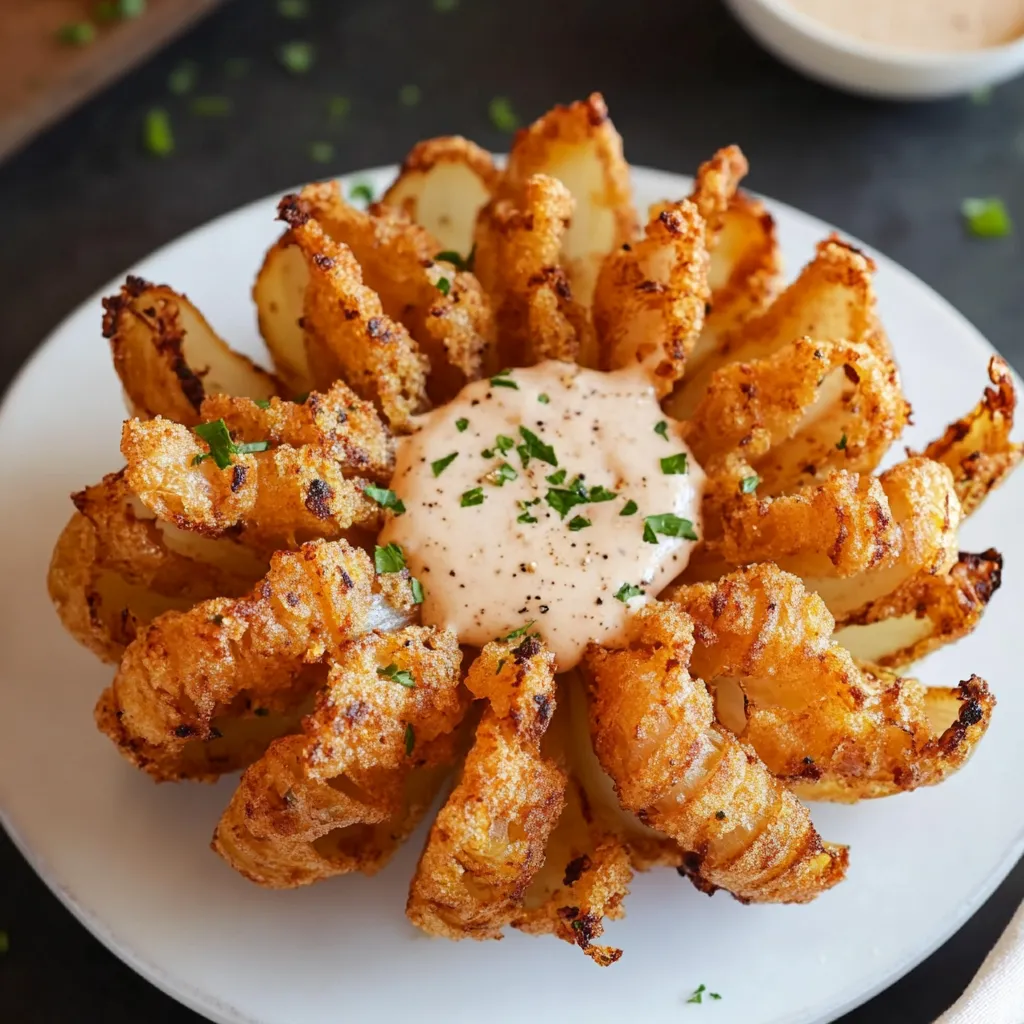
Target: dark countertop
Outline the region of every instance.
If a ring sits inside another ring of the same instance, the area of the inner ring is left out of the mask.
[[[0,293],[3,326],[0,379],[4,385],[59,319],[104,283],[156,247],[222,212],[309,178],[398,160],[418,138],[457,131],[497,150],[508,142],[487,120],[489,98],[506,94],[524,119],[595,89],[603,90],[632,162],[689,173],[719,145],[742,143],[753,168],[750,187],[831,221],[890,255],[955,303],[1016,366],[1024,371],[1020,237],[984,242],[966,238],[957,212],[964,196],[1001,195],[1024,226],[1024,80],[999,89],[985,105],[964,100],[904,107],[853,99],[803,80],[757,49],[714,0],[608,2],[521,0],[516,4],[463,0],[455,13],[438,13],[430,0],[312,0],[308,21],[284,21],[271,0],[234,0],[176,44],[0,166],[0,218],[8,231]],[[10,932],[11,951],[0,959],[0,1019],[30,1024],[84,1020],[178,1024],[200,1020],[133,974],[70,917],[0,833],[0,929]],[[843,1019],[843,1024],[929,1024],[960,993],[1024,896],[1024,864],[1020,866],[958,936],[889,991]],[[224,119],[188,115],[188,100],[168,95],[167,75],[185,58],[199,63],[200,93],[232,96],[235,111]],[[165,105],[174,118],[177,151],[166,161],[147,156],[139,145],[141,117],[153,105]],[[288,38],[315,41],[319,60],[306,76],[289,75],[275,60],[276,46]],[[336,94],[351,99],[351,112],[341,125],[330,126],[325,103]],[[315,140],[332,140],[336,158],[327,166],[310,162],[309,146]],[[236,57],[252,61],[246,76],[229,81],[223,66]],[[417,107],[399,105],[399,89],[414,83],[422,92]]]

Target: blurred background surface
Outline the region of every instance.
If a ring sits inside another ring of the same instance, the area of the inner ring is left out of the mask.
[[[0,163],[0,217],[7,234],[0,278],[0,381],[4,386],[63,315],[154,248],[230,209],[310,179],[400,160],[417,139],[459,132],[496,151],[507,147],[506,117],[494,117],[492,100],[501,97],[524,124],[556,103],[603,91],[631,162],[690,174],[715,148],[737,141],[751,160],[750,188],[798,207],[883,250],[951,301],[1022,371],[1024,297],[1019,237],[979,239],[966,232],[959,208],[967,196],[999,196],[1024,224],[1024,80],[973,97],[930,104],[900,105],[851,98],[803,79],[757,48],[716,0],[668,3],[651,0],[520,0],[515,4],[477,0],[232,0]],[[55,900],[0,833],[0,928],[11,934],[11,950],[0,959],[0,1019],[27,1024],[85,1020],[124,1024],[182,1024],[200,1019],[150,987],[91,938]],[[1020,867],[954,939],[892,989],[842,1020],[844,1024],[924,1024],[933,1020],[963,989],[1024,895],[1024,867]],[[8,0],[1,0],[0,55],[10,42]],[[125,66],[142,59],[150,45],[140,37]],[[129,27],[141,37],[156,4]],[[160,30],[170,37],[184,20]]]

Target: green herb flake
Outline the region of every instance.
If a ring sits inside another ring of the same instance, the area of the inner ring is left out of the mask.
[[[372,188],[368,183],[362,182],[353,185],[349,191],[349,199],[352,201],[362,201],[367,204],[371,204],[374,200],[375,196]]]
[[[562,488],[550,488],[545,495],[545,502],[564,519],[567,513],[573,508],[586,502],[585,496],[580,495],[578,491]]]
[[[422,604],[424,601],[424,591],[421,583],[416,577],[412,577],[410,581],[410,586],[413,602],[415,604]]]
[[[450,264],[458,271],[472,271],[475,261],[476,244],[474,243],[467,257],[463,258],[459,252],[452,250],[444,250],[439,252],[434,256],[434,260],[440,262],[446,262]]]
[[[415,746],[415,732],[411,723],[407,723],[404,735],[404,743],[406,755],[410,757]]]
[[[505,642],[510,642],[525,636],[528,631],[534,626],[536,620],[530,620],[525,624],[512,631],[501,639]]]
[[[143,125],[143,145],[147,152],[154,156],[165,157],[172,153],[175,147],[174,137],[168,112],[161,108],[153,108],[146,113]]]
[[[668,439],[668,425],[667,421],[663,420],[657,423],[654,428],[654,432],[667,441]]]
[[[376,669],[378,676],[393,681],[406,688],[415,688],[415,681],[411,672],[398,668],[396,664],[392,663],[385,667]]]
[[[553,448],[545,443],[534,433],[524,426],[519,426],[519,433],[524,442],[524,446],[529,457],[539,460],[554,467],[558,467],[558,461]],[[524,462],[524,469],[527,464],[528,460]]]
[[[638,510],[638,504],[630,498],[619,513],[620,516],[633,516]]]
[[[58,29],[57,38],[64,45],[81,47],[89,45],[94,41],[96,34],[96,29],[90,22],[85,21],[65,24]]]
[[[510,100],[506,97],[499,96],[493,98],[488,104],[488,115],[495,128],[501,132],[512,133],[519,127],[520,122],[512,107]]]
[[[492,459],[495,455],[495,451],[491,448],[486,448],[480,451],[481,456],[486,459]]]
[[[309,42],[298,40],[293,40],[283,44],[278,51],[278,56],[282,65],[292,74],[304,74],[310,70],[315,60],[315,49]]]
[[[432,0],[432,5],[435,12],[442,13],[449,13],[455,10],[459,5],[459,0]]]
[[[617,493],[609,490],[602,485],[598,485],[590,489],[587,495],[588,501],[592,503],[599,503],[613,500],[618,497]]]
[[[573,532],[577,532],[592,525],[591,521],[583,516],[578,515],[568,522],[568,529]]]
[[[270,408],[271,404],[270,399],[256,399],[253,404],[257,405],[260,409],[266,410]]]
[[[663,473],[667,475],[679,475],[687,473],[687,453],[680,453],[660,459],[660,465]]]
[[[694,541],[698,539],[691,521],[671,513],[649,516],[644,519],[645,528],[644,533],[644,540],[650,543],[658,543],[655,534]]]
[[[328,101],[327,109],[329,118],[334,121],[342,120],[348,116],[351,108],[351,101],[348,97],[342,96],[333,96]]]
[[[195,96],[190,105],[190,109],[193,114],[204,117],[220,117],[227,116],[233,111],[233,102],[228,96],[215,95]]]
[[[431,462],[431,468],[434,478],[439,477],[444,470],[457,458],[458,452],[452,452],[452,453],[440,459]]]
[[[519,389],[519,385],[508,376],[512,371],[505,370],[491,378],[489,382],[494,387],[500,387],[517,390]]]
[[[644,591],[641,587],[624,583],[614,595],[615,598],[625,603],[634,598],[643,595]]]
[[[374,556],[375,569],[379,574],[396,573],[404,569],[406,565],[403,551],[400,546],[393,542],[383,547],[375,545]]]
[[[1011,216],[1002,199],[995,197],[986,198],[965,198],[961,205],[961,212],[970,233],[979,238],[997,238],[1009,236],[1013,233],[1013,224]]]
[[[309,14],[309,6],[307,0],[277,0],[277,11],[280,16],[292,20],[297,20],[306,18]]]
[[[364,495],[374,501],[382,507],[391,510],[397,515],[403,514],[406,510],[403,502],[399,499],[394,491],[368,484],[363,490]]]
[[[740,491],[744,494],[751,494],[755,492],[761,481],[761,478],[755,474],[743,478],[740,482]]]
[[[503,658],[498,660],[497,666],[495,671],[495,675],[500,675],[502,669],[507,662],[507,659]]]
[[[514,480],[518,477],[518,473],[512,466],[507,463],[500,463],[488,476],[489,481],[496,486],[501,487],[507,482]]]
[[[469,420],[466,418],[461,418],[456,421],[455,425],[459,433],[463,433],[468,428],[469,424]]]
[[[708,992],[709,997],[713,1000],[717,1001],[722,999],[722,997],[719,993],[713,992]]]
[[[494,447],[504,455],[515,447],[515,440],[509,436],[499,434],[496,438]]]
[[[847,449],[847,436],[844,431],[839,441],[836,445],[837,450],[844,451]]]
[[[451,288],[451,283],[449,279],[441,276],[436,283],[436,288],[442,295],[447,297],[449,295]]]
[[[146,0],[103,0],[95,7],[95,16],[98,21],[105,23],[122,20],[130,20],[140,17],[146,11]]]
[[[401,105],[407,107],[415,107],[420,103],[421,97],[421,91],[419,87],[415,85],[405,85],[399,90],[398,98]]]
[[[460,498],[460,503],[461,507],[470,507],[484,504],[485,496],[482,487],[476,487],[463,493]]]
[[[248,73],[251,67],[251,60],[247,58],[237,57],[227,59],[224,63],[224,73],[227,78],[233,80],[237,80],[245,77]]]
[[[192,61],[184,61],[171,71],[168,77],[167,86],[170,92],[175,95],[185,95],[192,91],[198,79],[198,66]]]
[[[562,468],[544,478],[549,483],[556,486],[562,484],[565,480],[567,473],[566,469]]]
[[[702,983],[691,995],[686,1002],[689,1003],[702,1004],[703,998],[702,1000],[703,995],[706,990],[706,986]]]
[[[332,161],[335,155],[335,149],[333,144],[328,141],[315,141],[310,144],[309,151],[309,157],[312,162],[320,164],[326,164]]]
[[[532,515],[529,511],[524,510],[516,519],[516,523],[527,524],[533,524],[538,522],[538,519]]]
[[[232,456],[265,451],[269,448],[269,441],[249,442],[237,444],[233,442],[224,419],[196,425],[193,429],[196,435],[206,442],[210,452],[195,456],[192,465],[197,465],[207,458],[212,458],[219,469],[225,469],[232,465]]]

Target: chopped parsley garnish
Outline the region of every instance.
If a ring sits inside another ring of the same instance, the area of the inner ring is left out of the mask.
[[[839,441],[836,445],[837,450],[844,451],[847,449],[847,436],[844,432]]]
[[[720,994],[708,991],[705,985],[701,983],[686,1001],[688,1003],[702,1004],[702,998],[705,993],[713,1000],[719,1000],[722,998]]]
[[[384,547],[375,546],[374,555],[375,570],[380,574],[401,572],[406,566],[403,552],[400,546],[392,542]]]
[[[262,441],[237,444],[233,442],[224,419],[200,424],[194,427],[194,431],[209,447],[209,452],[194,456],[192,465],[198,465],[208,458],[212,458],[219,469],[225,469],[232,464],[232,456],[265,451],[269,448],[269,441]]]
[[[744,494],[751,494],[755,492],[761,480],[757,474],[745,477],[740,482],[740,491]]]
[[[457,8],[460,0],[433,0],[433,8],[436,12],[443,13],[449,13]]]
[[[614,500],[618,495],[601,485],[597,485],[590,489],[588,495],[588,501],[592,503],[599,503]]]
[[[970,234],[983,238],[993,238],[1010,236],[1013,231],[1012,219],[1002,199],[997,197],[969,198],[963,200],[961,211]]]
[[[633,499],[629,499],[619,514],[621,516],[630,516],[635,514],[638,510],[637,504]]]
[[[523,439],[525,451],[529,457],[535,458],[557,468],[558,461],[553,448],[545,443],[534,433],[525,427],[519,426],[519,433]],[[524,462],[524,469],[528,461],[527,458]]]
[[[464,258],[459,252],[452,250],[446,250],[438,252],[434,257],[434,261],[441,261],[446,262],[454,266],[457,271],[472,271],[475,263],[476,244],[474,243],[467,257]]]
[[[568,529],[573,532],[577,532],[592,525],[591,521],[582,516],[578,515],[568,522]]]
[[[654,428],[654,432],[667,441],[668,437],[667,431],[668,429],[668,425],[667,421],[663,420],[657,423]]]
[[[500,463],[488,476],[489,481],[499,487],[503,486],[506,482],[514,480],[519,476],[514,468],[507,463]]]
[[[567,472],[565,468],[563,468],[545,477],[545,480],[553,485],[559,485],[564,482]]]
[[[271,404],[270,399],[257,399],[253,402],[261,409],[266,410],[270,408]]]
[[[501,639],[505,642],[508,642],[525,636],[531,627],[535,624],[536,620],[530,620],[524,625],[512,631]]]
[[[633,598],[643,595],[644,591],[641,587],[624,583],[615,594],[614,597],[624,603],[626,603]]]
[[[233,108],[233,102],[229,97],[216,95],[195,96],[190,105],[191,112],[197,116],[212,117],[220,117],[229,115]]]
[[[335,151],[333,144],[328,141],[314,141],[309,148],[309,156],[312,161],[316,163],[325,164],[334,159]]]
[[[533,516],[530,512],[524,510],[516,519],[516,523],[527,524],[532,524],[538,522],[537,518]]]
[[[456,421],[456,427],[458,432],[462,433],[468,428],[469,424],[469,420],[466,418],[461,418]]]
[[[328,102],[328,117],[335,121],[344,119],[350,111],[351,107],[351,101],[348,97],[342,96],[332,96]]]
[[[541,499],[538,497],[531,500],[521,500],[517,503],[523,511],[517,518],[517,523],[535,523],[539,521],[529,512],[529,508],[540,503]]]
[[[382,507],[393,510],[396,515],[402,515],[406,510],[404,504],[397,496],[393,490],[379,487],[373,485],[369,485],[363,489],[363,494],[374,501]]]
[[[663,473],[667,475],[678,475],[687,473],[687,453],[678,453],[678,454],[660,459],[660,465]]]
[[[353,185],[349,191],[349,196],[350,200],[355,201],[360,200],[368,204],[374,201],[374,193],[372,187],[367,183],[361,182]]]
[[[542,393],[538,395],[538,401],[542,404],[549,404],[550,398],[546,393]]]
[[[469,507],[483,504],[485,497],[482,487],[477,487],[466,491],[461,495],[460,502],[461,507]]]
[[[398,96],[400,104],[407,107],[414,107],[418,105],[421,99],[421,91],[419,87],[413,84],[403,86],[400,90]]]
[[[507,662],[507,659],[503,658],[498,660],[497,666],[495,671],[495,675],[500,675],[502,669]]]
[[[694,541],[698,540],[691,521],[671,513],[666,514],[645,517],[643,539],[649,543],[657,543],[657,534]]]
[[[495,448],[503,454],[506,453],[515,447],[515,440],[509,436],[500,434],[496,436],[495,444]]]
[[[518,384],[510,378],[511,370],[507,369],[496,374],[490,378],[490,384],[494,387],[501,387],[518,390]]]
[[[442,295],[447,296],[449,295],[451,287],[451,283],[448,278],[442,277],[436,282],[436,286],[439,292],[440,291]]]
[[[168,112],[161,108],[153,108],[146,113],[143,125],[143,144],[147,152],[154,156],[165,157],[172,153],[175,147],[174,137]]]
[[[495,128],[502,132],[513,133],[519,126],[519,118],[515,113],[508,98],[500,96],[492,99],[488,106],[489,117]]]
[[[184,61],[171,71],[167,81],[169,91],[175,95],[184,95],[190,92],[195,86],[198,76],[198,68],[194,61]]]
[[[413,602],[415,604],[422,604],[424,600],[424,593],[422,585],[416,577],[411,577],[410,584]]]
[[[431,463],[431,468],[434,478],[438,477],[456,458],[458,453],[453,451],[452,453],[440,459],[436,460]]]
[[[309,13],[309,6],[307,0],[277,0],[277,11],[280,16],[290,19],[301,19],[307,17]]]
[[[407,723],[405,728],[404,739],[405,751],[407,756],[411,756],[415,745],[415,734],[414,729],[411,723]]]
[[[96,33],[95,27],[89,22],[84,21],[65,24],[58,29],[57,37],[62,44],[74,46],[86,46],[94,41]]]
[[[303,74],[309,71],[314,62],[315,54],[314,48],[308,41],[294,40],[285,43],[281,46],[278,52],[279,59],[284,67],[293,74]]]
[[[576,490],[561,488],[550,488],[545,495],[546,503],[557,512],[563,519],[573,507],[587,503],[587,497]]]
[[[392,663],[383,668],[378,668],[377,672],[378,676],[391,680],[407,688],[415,688],[415,681],[411,672],[398,668],[396,664]]]
[[[96,5],[95,14],[97,20],[104,23],[120,20],[128,20],[140,17],[146,10],[146,0],[103,0]]]
[[[481,451],[481,456],[486,459],[490,459],[494,457],[496,452],[491,448],[486,448]]]

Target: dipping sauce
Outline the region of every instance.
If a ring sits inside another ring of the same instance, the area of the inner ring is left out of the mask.
[[[705,476],[681,440],[679,426],[666,418],[642,368],[605,373],[551,361],[470,384],[450,403],[416,419],[415,433],[400,439],[392,487],[407,509],[386,524],[380,543],[397,543],[424,590],[423,623],[455,629],[463,643],[478,647],[531,623],[556,656],[559,672],[577,665],[589,640],[608,642],[622,634],[629,612],[662,589],[685,568],[701,526],[699,512]]]
[[[903,49],[938,52],[973,50],[1000,45],[1024,34],[1024,0],[787,0],[790,7],[842,33],[866,42]]]

